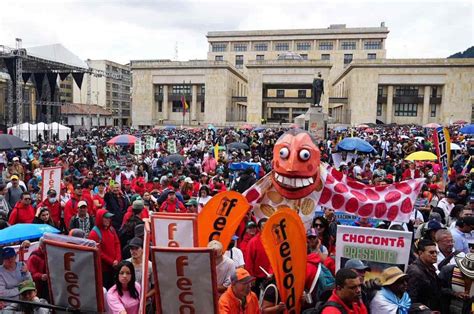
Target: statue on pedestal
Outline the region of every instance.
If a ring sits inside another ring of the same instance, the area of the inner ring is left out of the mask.
[[[321,96],[324,92],[324,80],[320,77],[322,77],[320,73],[318,73],[318,77],[313,80],[312,87],[312,102],[311,107],[320,107]]]

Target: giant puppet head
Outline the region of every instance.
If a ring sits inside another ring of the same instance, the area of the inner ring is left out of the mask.
[[[282,196],[288,199],[299,199],[305,197],[315,190],[321,184],[320,177],[320,152],[313,137],[306,131],[299,129],[292,129],[281,136],[276,143],[273,150],[273,157],[272,164],[273,168],[272,181],[275,188]]]

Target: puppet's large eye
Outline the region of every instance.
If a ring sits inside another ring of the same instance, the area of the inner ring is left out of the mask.
[[[283,159],[287,159],[289,155],[289,153],[290,153],[288,148],[284,147],[282,148],[281,148],[279,153],[281,158]]]
[[[306,161],[311,157],[311,153],[306,149],[302,149],[299,153],[299,158],[304,161]]]

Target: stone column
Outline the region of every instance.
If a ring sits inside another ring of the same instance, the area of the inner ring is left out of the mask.
[[[191,114],[191,121],[196,121],[197,119],[197,85],[193,84],[192,87],[192,96],[190,112]]]
[[[428,123],[429,115],[429,109],[430,95],[431,87],[428,85],[424,87],[423,107],[422,124],[423,125],[424,125]]]
[[[168,120],[168,85],[163,85],[163,97],[162,114],[163,120]]]
[[[393,87],[391,84],[387,89],[387,105],[386,120],[386,124],[388,124],[392,123],[393,107]]]

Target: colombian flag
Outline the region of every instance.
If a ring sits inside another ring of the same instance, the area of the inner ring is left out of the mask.
[[[187,110],[189,109],[189,105],[187,103],[184,95],[182,95],[181,98],[181,100],[183,108],[183,116],[185,115]]]

